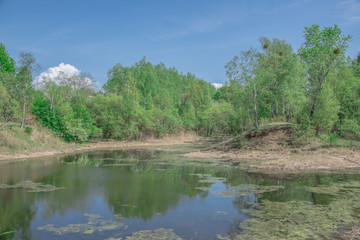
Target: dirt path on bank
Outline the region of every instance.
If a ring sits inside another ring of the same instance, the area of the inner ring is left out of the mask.
[[[93,143],[89,143],[85,145],[69,144],[64,147],[60,149],[53,149],[42,151],[24,151],[16,153],[0,153],[0,161],[6,161],[20,159],[26,159],[42,157],[71,153],[85,151],[89,151],[99,149],[99,150],[110,149],[116,149],[123,148],[155,146],[175,145],[194,144],[202,144],[202,140],[198,137],[191,135],[182,135],[184,136],[172,137],[168,137],[160,139],[150,139],[143,141],[108,141]]]

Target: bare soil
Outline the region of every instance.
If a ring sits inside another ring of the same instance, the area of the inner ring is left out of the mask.
[[[242,164],[244,167],[256,170],[265,170],[285,172],[310,171],[316,171],[323,170],[332,171],[360,169],[360,153],[358,150],[332,147],[326,147],[320,142],[312,139],[307,143],[303,145],[293,145],[292,138],[291,127],[284,125],[248,133],[241,137],[247,141],[242,145],[240,137],[233,138],[200,151],[188,153],[183,155],[184,157],[191,158],[218,159],[224,162],[230,162],[235,165]]]

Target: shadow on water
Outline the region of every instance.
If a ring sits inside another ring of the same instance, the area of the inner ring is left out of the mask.
[[[257,173],[247,173],[238,168],[223,165],[211,160],[181,159],[180,154],[195,149],[191,147],[172,146],[160,149],[134,149],[91,152],[38,160],[1,164],[0,171],[0,239],[160,239],[325,239],[334,236],[348,226],[358,221],[355,210],[360,208],[360,183],[358,174],[321,174],[293,175],[281,178],[275,178]]]

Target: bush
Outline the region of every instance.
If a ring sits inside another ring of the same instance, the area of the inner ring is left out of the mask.
[[[29,135],[33,132],[33,128],[29,126],[26,126],[25,131],[25,133]]]

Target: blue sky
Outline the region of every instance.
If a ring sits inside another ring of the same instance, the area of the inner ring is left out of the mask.
[[[175,68],[184,73],[191,72],[209,82],[223,84],[226,80],[224,65],[241,51],[254,47],[259,47],[258,38],[263,37],[285,39],[297,51],[303,41],[304,27],[319,23],[322,27],[337,24],[345,34],[354,35],[347,54],[354,59],[360,51],[360,0],[308,0],[282,1],[278,0],[246,1],[209,0],[205,1],[169,0],[165,1],[107,0],[100,1],[82,0],[0,0],[0,40],[6,47],[11,56],[17,61],[20,51],[32,52],[44,71],[61,63],[70,64],[84,72],[90,72],[101,86],[107,79],[107,71],[118,62],[128,67],[144,57],[155,65],[162,62],[167,66]]]

